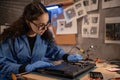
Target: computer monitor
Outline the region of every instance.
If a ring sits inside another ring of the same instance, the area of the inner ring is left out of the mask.
[[[56,19],[57,21],[58,15],[59,15],[63,13],[63,10],[62,5],[58,4],[54,5],[46,6],[47,11],[48,9],[49,17],[49,23],[50,21],[53,26],[57,26],[57,22]],[[54,19],[55,21],[53,21]]]

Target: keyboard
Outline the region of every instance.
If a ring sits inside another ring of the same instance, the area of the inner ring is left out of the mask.
[[[86,62],[70,63],[72,62],[62,62],[62,63],[48,68],[44,69],[44,73],[55,75],[68,78],[74,78],[80,75],[85,72],[89,71],[91,69],[95,68],[96,65],[94,63]],[[41,72],[41,69],[37,69],[37,72]]]

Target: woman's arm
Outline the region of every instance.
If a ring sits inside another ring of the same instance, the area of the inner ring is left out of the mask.
[[[3,75],[4,76],[10,76],[12,72],[13,73],[16,73],[14,74],[19,73],[19,68],[21,65],[22,64],[17,64],[17,59],[16,61],[14,53],[12,49],[11,42],[9,45],[8,41],[3,41],[5,42],[1,43],[0,48],[0,71]]]
[[[62,57],[66,54],[64,50],[59,46],[52,42],[53,43],[49,43],[47,49],[46,53],[46,57],[56,60],[59,60],[64,58]]]
[[[79,54],[69,54],[65,53],[65,51],[61,48],[55,44],[54,43],[50,43],[50,45],[48,45],[47,53],[46,57],[47,57],[57,60],[62,59],[66,61],[73,62],[77,62],[83,59],[83,57]]]

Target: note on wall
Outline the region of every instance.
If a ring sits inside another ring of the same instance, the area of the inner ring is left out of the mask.
[[[82,37],[89,38],[98,38],[99,34],[99,14],[90,14],[88,15],[84,17],[83,16],[82,27]]]
[[[98,0],[83,0],[83,3],[87,12],[89,11],[93,11],[98,9]]]
[[[67,24],[65,19],[60,19],[58,20],[57,21],[57,30],[56,34],[77,34],[77,23],[76,19],[68,23]]]
[[[67,23],[71,22],[71,21],[82,17],[86,15],[87,14],[85,8],[83,4],[83,0],[81,0],[75,3],[75,4],[68,7],[64,9],[64,16]]]
[[[87,15],[87,13],[84,6],[83,1],[84,0],[81,0],[79,1],[74,4],[76,13],[77,18],[80,18],[86,15]]]
[[[105,8],[110,8],[120,6],[120,0],[102,0],[102,6],[103,10]]]
[[[76,19],[77,14],[75,10],[75,6],[73,5],[71,6],[70,6],[65,9],[64,10],[64,16],[67,23],[71,22],[72,20]]]
[[[110,18],[105,18],[105,26],[106,24],[105,29],[105,43],[120,43],[120,17],[108,17]]]
[[[55,42],[60,45],[67,44],[68,45],[72,45],[76,44],[76,34],[57,34],[57,26],[58,28],[57,23],[55,27],[53,24],[54,28],[53,26],[54,30],[55,36]],[[56,19],[56,17],[51,19],[51,22],[57,22],[57,20],[65,19],[64,18],[64,17],[63,13],[62,13],[58,15]]]

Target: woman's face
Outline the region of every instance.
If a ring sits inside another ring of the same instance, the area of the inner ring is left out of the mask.
[[[37,20],[32,20],[34,21],[30,22],[30,26],[32,30],[32,34],[33,33],[36,34],[34,33],[42,35],[47,29],[47,28],[49,25],[48,20],[49,22],[49,18],[48,13],[46,13],[42,14],[41,16],[39,16]]]

